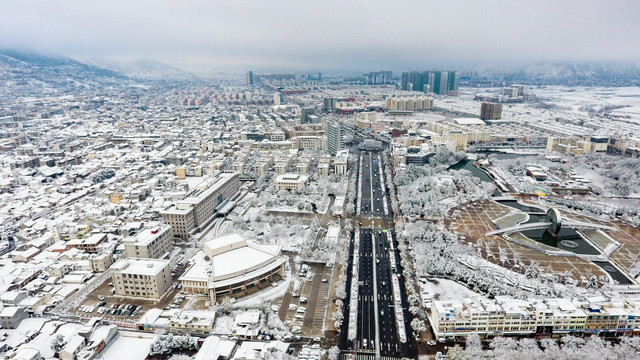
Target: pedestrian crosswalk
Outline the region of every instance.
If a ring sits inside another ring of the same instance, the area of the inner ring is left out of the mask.
[[[377,360],[375,359],[384,360],[393,360],[402,359],[399,357],[381,356],[377,358],[376,357],[375,353],[357,353],[345,352],[340,355],[340,360]]]

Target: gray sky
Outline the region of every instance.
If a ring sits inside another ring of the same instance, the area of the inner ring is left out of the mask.
[[[515,65],[541,61],[619,61],[640,63],[640,0],[618,1],[591,0],[575,1],[386,1],[282,0],[260,1],[195,1],[47,0],[3,0],[0,9],[0,48],[22,49],[64,55],[82,60],[103,58],[117,60],[153,59],[190,70],[216,69],[241,71],[251,68],[257,70],[323,71],[338,70],[402,70],[438,67],[459,67]]]

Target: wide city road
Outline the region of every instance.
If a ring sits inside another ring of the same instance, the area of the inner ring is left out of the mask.
[[[391,276],[393,272],[399,273],[399,269],[392,270],[390,256],[399,259],[396,248],[390,244],[394,233],[393,216],[388,195],[383,190],[381,180],[382,164],[381,153],[362,151],[361,156],[362,161],[359,170],[361,174],[361,182],[358,187],[361,204],[358,224],[360,231],[359,249],[358,284],[357,338],[351,345],[351,349],[357,353],[359,358],[367,358],[374,356],[384,359],[407,357],[408,355],[406,343],[401,342],[398,335],[398,323],[396,319]],[[406,307],[406,299],[402,299],[403,307]],[[387,207],[384,206],[386,196]]]

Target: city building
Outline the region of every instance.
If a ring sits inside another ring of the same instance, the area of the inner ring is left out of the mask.
[[[284,190],[292,190],[299,191],[303,187],[307,185],[308,177],[302,174],[297,174],[287,173],[289,174],[279,175],[273,180],[274,189],[277,191]]]
[[[432,92],[441,95],[445,95],[451,91],[457,91],[459,87],[460,76],[460,72],[456,71],[425,71],[423,72],[414,71],[410,72],[402,73],[401,78],[401,89],[411,91]]]
[[[436,94],[445,95],[448,91],[448,83],[449,85],[448,78],[448,72],[446,71],[436,71],[435,74],[435,86],[432,91]]]
[[[347,166],[348,164],[349,150],[347,149],[343,150],[340,150],[336,155],[334,161],[334,173],[340,175],[346,175],[347,173]]]
[[[497,120],[502,118],[502,103],[497,103],[483,102],[481,105],[481,110],[480,119],[485,120]]]
[[[329,98],[325,97],[323,100],[323,110],[327,112],[332,113],[334,110],[336,106],[336,99],[334,98]]]
[[[148,259],[135,259],[125,258],[119,260],[111,266],[112,281],[114,285],[115,293],[122,296],[141,297],[145,298],[160,299],[172,283],[172,278],[170,268],[170,263],[168,260]]]
[[[246,85],[249,87],[254,86],[254,75],[252,71],[248,71],[246,74]]]
[[[540,299],[520,300],[498,295],[494,300],[467,299],[462,301],[433,301],[430,313],[430,321],[436,336],[457,336],[475,333],[484,336],[497,334],[506,335],[534,335],[561,336],[567,334],[594,334],[605,333],[623,335],[640,334],[640,324],[634,321],[640,314],[637,302],[630,301],[614,303],[604,301],[580,301],[568,299]]]
[[[460,76],[460,72],[458,71],[450,71],[448,75],[448,81],[447,92],[457,91],[459,90]]]
[[[327,136],[298,136],[290,139],[291,143],[291,149],[297,149],[304,150],[302,149],[327,150]]]
[[[311,107],[303,107],[302,109],[301,107],[300,119],[301,123],[312,123],[311,116],[315,114],[315,108]]]
[[[272,282],[277,281],[284,277],[285,259],[280,256],[281,249],[280,245],[264,245],[247,241],[242,235],[236,233],[204,240],[203,249],[194,255],[190,261],[191,265],[179,279],[184,292],[196,294],[208,294],[212,303],[221,301],[225,297],[239,297],[247,295],[269,286]]]
[[[609,149],[610,143],[608,137],[590,136],[592,137],[581,137],[575,136],[566,138],[550,137],[547,138],[547,144],[546,148],[548,151],[552,151],[576,155],[581,155],[587,153],[606,153]]]
[[[429,97],[412,97],[408,98],[402,97],[390,97],[385,100],[385,108],[388,110],[396,110],[419,111],[428,110],[433,107],[433,98]]]
[[[383,130],[385,126],[384,122],[378,122],[378,112],[365,112],[363,113],[354,114],[354,123],[356,127],[363,129],[367,129],[377,131]]]
[[[171,252],[172,248],[171,226],[167,225],[162,225],[144,229],[133,236],[122,241],[125,248],[125,253],[128,258],[149,258],[160,259],[165,257]]]
[[[217,207],[230,198],[235,195],[239,187],[239,174],[235,172],[230,173],[222,173],[212,178],[207,177],[192,191],[174,205],[160,212],[163,221],[171,226],[172,233],[174,238],[179,238],[186,239],[191,231],[201,226],[206,226],[215,214]]]
[[[339,151],[344,147],[341,126],[339,122],[327,122],[327,149],[331,154],[335,154]]]
[[[284,103],[284,101],[281,93],[277,92],[273,94],[274,100],[274,105],[280,105]]]

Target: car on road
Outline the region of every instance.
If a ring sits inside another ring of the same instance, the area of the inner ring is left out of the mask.
[[[308,299],[305,297],[300,297],[300,303],[302,303],[303,304],[308,302]]]
[[[304,315],[300,314],[299,314],[294,317],[297,319],[304,319]]]
[[[328,283],[328,279],[324,278],[322,280],[323,283]]]
[[[363,339],[362,346],[363,344],[363,348],[367,348],[367,343],[368,345],[367,339]]]
[[[99,295],[98,298],[100,300],[105,300],[105,297],[103,295]]]
[[[434,346],[436,345],[436,341],[432,340],[430,341],[429,341],[426,343],[430,346]]]
[[[272,305],[271,308],[272,311],[277,312],[279,311],[280,307],[279,305]]]
[[[297,305],[295,304],[290,304],[289,306],[289,310],[295,310],[297,309]]]

